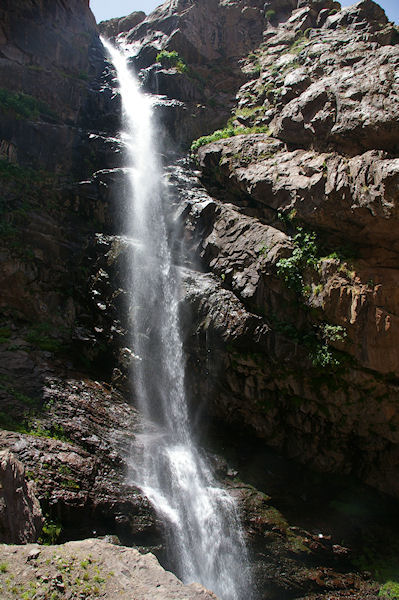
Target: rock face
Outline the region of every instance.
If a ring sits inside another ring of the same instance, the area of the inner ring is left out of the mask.
[[[135,434],[141,431],[141,422],[137,413],[118,392],[107,385],[75,373],[60,372],[57,361],[51,365],[41,351],[29,354],[27,348],[19,353],[2,351],[2,406],[8,413],[8,420],[2,412],[2,426],[9,431],[0,431],[0,447],[11,450],[16,464],[24,463],[26,477],[35,488],[35,493],[50,523],[60,523],[59,531],[52,541],[58,539],[83,538],[96,532],[97,535],[118,535],[123,542],[152,547],[161,545],[160,526],[147,500],[131,482],[131,471],[134,464],[130,462]],[[10,374],[20,378],[20,385],[11,382]],[[32,378],[38,386],[32,388]],[[14,489],[9,482],[6,489]],[[13,505],[8,498],[7,507]],[[14,536],[10,541],[20,541]],[[12,361],[12,368],[7,364]]]
[[[121,18],[114,18],[107,21],[100,22],[98,26],[100,33],[107,38],[110,39],[123,32],[127,32],[144,20],[146,16],[143,11],[135,11],[129,15]]]
[[[26,482],[24,466],[10,451],[6,450],[0,452],[0,538],[2,543],[26,543],[36,541],[41,532],[43,524],[43,518],[41,508],[35,493],[35,487],[33,482]]]
[[[199,399],[213,381],[213,411],[232,422],[244,422],[268,443],[321,470],[347,472],[397,496],[399,414],[396,408],[398,365],[396,288],[398,276],[395,232],[398,163],[396,141],[397,115],[394,66],[399,58],[397,28],[389,24],[382,10],[373,2],[365,1],[341,10],[327,3],[304,2],[286,19],[264,24],[263,43],[249,55],[243,68],[250,80],[241,87],[231,121],[237,135],[241,128],[269,127],[268,133],[239,135],[202,146],[197,153],[202,180],[211,196],[207,200],[202,191],[185,213],[188,246],[195,250],[203,269],[214,275],[187,276],[186,294],[196,325],[190,346],[194,365],[203,367],[197,382]],[[201,340],[217,359],[209,366]]]
[[[27,588],[32,589],[37,595],[52,594],[60,599],[95,596],[113,600],[117,597],[123,599],[146,600],[151,597],[157,600],[216,600],[216,596],[198,584],[184,585],[171,573],[164,570],[153,555],[149,554],[143,556],[135,549],[118,546],[99,540],[90,539],[80,542],[70,542],[62,546],[42,547],[35,545],[27,545],[22,548],[14,546],[0,546],[0,554],[1,562],[4,567],[1,574],[2,596],[5,600],[13,597]],[[5,582],[11,575],[16,583],[13,592]]]
[[[50,3],[40,0],[34,0],[28,7],[25,3],[6,0],[0,10],[0,76],[7,88],[2,88],[0,106],[0,144],[2,148],[2,155],[16,162],[50,170],[70,169],[74,144],[78,141],[79,133],[76,128],[80,112],[86,101],[89,78],[95,73],[96,66],[89,57],[90,46],[96,42],[97,34],[95,21],[86,0],[74,0],[66,6],[60,0]]]
[[[343,10],[334,0],[170,0],[146,18],[143,12],[102,24],[101,32],[142,48],[131,55],[146,90],[157,94],[156,115],[164,124],[169,174],[177,214],[167,224],[174,233],[177,220],[182,228],[174,253],[180,265],[191,409],[200,422],[202,412],[259,438],[263,444],[326,473],[346,473],[398,498],[397,81],[398,31],[371,0]],[[132,366],[125,271],[132,249],[129,241],[118,235],[123,214],[124,172],[122,143],[118,140],[120,102],[87,1],[3,3],[0,9],[0,72],[7,89],[0,90],[0,445],[15,457],[6,462],[34,483],[35,495],[45,516],[42,536],[47,543],[95,535],[117,535],[124,544],[152,550],[164,563],[162,525],[150,504],[133,482],[142,422],[127,382]],[[286,505],[277,491],[272,499],[241,482],[227,465],[214,469],[238,501],[253,556],[260,599],[349,597],[357,600],[376,600],[379,586],[355,572],[334,522],[324,536],[319,520],[289,519],[277,507]],[[19,549],[15,577],[34,577],[45,593],[122,596],[131,584],[135,598],[211,598],[207,591],[182,587],[168,574],[165,579],[152,559],[98,540],[44,549]],[[237,135],[200,146],[195,163],[175,158],[193,139],[225,125]],[[136,586],[132,573],[138,571],[161,585],[154,590],[142,579]],[[38,520],[24,529],[32,537],[9,538],[18,542],[37,538]],[[76,570],[79,589],[69,589],[71,573]],[[28,498],[31,483],[21,485]]]
[[[147,501],[129,481],[130,465],[127,461],[134,431],[140,429],[139,417],[126,399],[97,377],[100,372],[105,379],[113,368],[103,368],[109,357],[104,341],[96,339],[95,322],[89,296],[89,258],[87,250],[97,231],[109,223],[108,184],[112,179],[111,173],[91,177],[108,156],[107,166],[117,165],[120,147],[115,138],[108,139],[106,132],[117,128],[119,104],[113,100],[108,81],[110,77],[94,18],[86,0],[75,0],[66,4],[62,2],[2,3],[0,11],[0,79],[7,88],[0,90],[0,180],[1,186],[0,215],[1,294],[0,305],[0,448],[11,449],[17,465],[20,459],[26,470],[27,489],[35,485],[37,496],[46,518],[43,535],[53,542],[58,538],[86,537],[96,533],[118,534],[122,540],[152,547],[161,546],[158,523]],[[40,527],[25,528],[21,516],[21,529],[2,539],[15,542],[36,540]]]
[[[236,92],[246,78],[239,66],[239,61],[261,43],[265,17],[265,3],[260,0],[229,2],[206,0],[199,2],[168,0],[128,32],[124,22],[119,22],[116,30],[116,23],[110,21],[101,25],[103,31],[109,30],[113,37],[117,34],[128,43],[140,44],[140,51],[132,55],[132,63],[139,71],[145,87],[150,92],[166,96],[169,104],[159,107],[160,116],[175,146],[187,148],[193,139],[222,125],[227,119],[229,110],[233,105]],[[276,22],[289,14],[296,4],[296,0],[286,0],[282,2],[272,2],[269,8],[275,15]],[[157,55],[164,53],[178,53],[180,64],[171,63],[165,56],[157,63]]]

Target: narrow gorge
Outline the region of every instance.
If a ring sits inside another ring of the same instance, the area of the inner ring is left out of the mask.
[[[399,486],[399,383],[396,226],[399,183],[399,29],[373,0],[364,0],[345,8],[333,0],[169,0],[148,15],[138,12],[97,25],[86,0],[3,0],[0,10],[0,542],[0,598],[29,600],[98,599],[282,600],[399,599],[398,508]]]

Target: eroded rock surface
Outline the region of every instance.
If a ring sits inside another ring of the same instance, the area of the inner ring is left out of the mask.
[[[16,593],[22,593],[26,589],[32,589],[38,597],[52,594],[58,598],[100,597],[111,600],[116,598],[127,599],[146,600],[150,597],[159,600],[215,600],[216,596],[198,584],[184,585],[171,573],[164,570],[153,555],[149,554],[143,556],[135,549],[113,545],[101,540],[89,539],[50,547],[41,547],[36,545],[14,546],[0,546],[0,559],[4,566],[0,575],[3,600],[14,598]],[[11,576],[15,580],[14,591],[6,582]]]
[[[0,454],[0,535],[2,543],[27,543],[36,541],[42,531],[43,517],[40,505],[35,493],[35,486],[33,482],[28,482],[25,477],[25,470],[23,464],[8,450],[2,450]]]
[[[322,470],[352,473],[381,489],[397,496],[396,473],[398,466],[398,414],[396,404],[399,357],[397,353],[397,251],[395,234],[398,161],[395,130],[397,123],[395,61],[399,59],[398,32],[378,6],[367,0],[341,10],[331,3],[302,2],[289,17],[265,23],[263,43],[248,56],[243,68],[249,79],[240,89],[231,122],[237,135],[199,147],[198,158],[201,179],[211,197],[192,197],[185,212],[187,244],[195,253],[203,269],[215,275],[189,275],[186,296],[195,317],[195,336],[189,341],[194,363],[214,382],[213,408],[219,416],[238,423],[243,420],[270,444]],[[239,135],[241,127],[252,128],[268,126],[268,132]],[[211,365],[201,358],[205,346],[218,357]],[[204,395],[204,386],[198,377],[198,397]],[[371,64],[373,77],[366,76]]]

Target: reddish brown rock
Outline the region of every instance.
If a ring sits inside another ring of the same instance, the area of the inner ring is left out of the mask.
[[[0,455],[0,542],[11,544],[24,544],[36,541],[41,533],[44,520],[39,502],[36,496],[36,491],[34,483],[26,480],[24,465],[8,450],[2,450]]]
[[[198,194],[198,204],[191,202],[185,213],[188,242],[195,249],[203,267],[217,276],[188,277],[187,298],[193,309],[195,334],[218,356],[211,369],[194,344],[190,347],[194,366],[198,360],[213,383],[212,406],[218,416],[237,423],[243,420],[268,443],[322,470],[349,472],[397,496],[398,442],[399,413],[394,406],[399,372],[397,268],[398,247],[396,238],[398,170],[396,83],[391,67],[398,59],[397,32],[376,4],[368,0],[340,11],[324,3],[302,2],[289,18],[265,26],[264,43],[248,56],[242,68],[250,80],[241,87],[232,116],[237,135],[202,147],[197,151],[202,181],[213,198],[204,201],[203,193]],[[283,273],[280,261],[306,252],[303,234],[315,234],[314,263],[292,259],[289,273]],[[241,127],[269,126],[269,133],[239,135]],[[362,457],[361,466],[352,456],[355,447]],[[330,331],[345,332],[329,339]],[[206,389],[198,382],[199,397]]]

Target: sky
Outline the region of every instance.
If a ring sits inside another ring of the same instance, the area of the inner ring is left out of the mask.
[[[399,23],[399,0],[375,0],[385,11],[389,20]],[[341,6],[347,6],[351,5],[355,3],[353,0],[341,0]]]
[[[141,10],[148,14],[163,2],[163,0],[90,0],[91,8],[97,20],[97,22],[115,17],[125,16],[132,12]],[[386,12],[389,19],[399,23],[399,0],[380,0],[379,4],[383,7]],[[355,2],[352,0],[342,0],[342,6],[349,6]]]
[[[125,16],[135,11],[144,11],[147,15],[158,6],[162,4],[164,0],[90,0],[90,6],[96,18],[97,22],[115,17]]]

